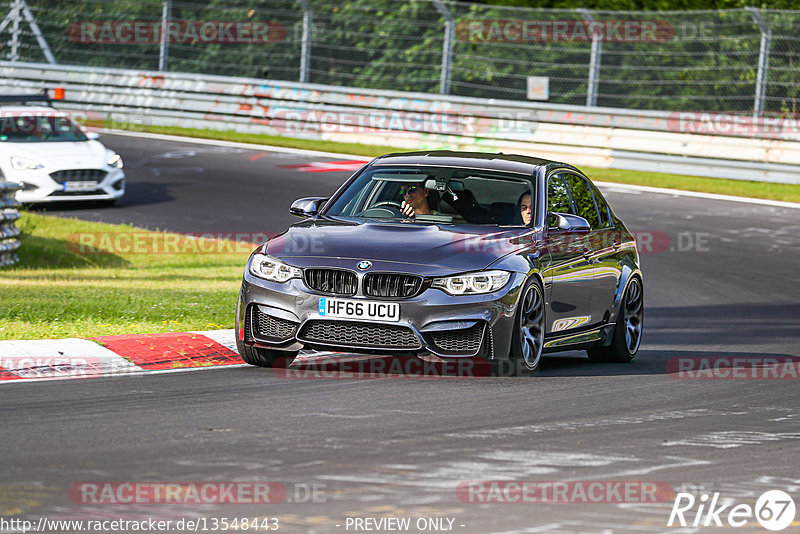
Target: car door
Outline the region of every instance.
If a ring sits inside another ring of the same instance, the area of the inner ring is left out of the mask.
[[[589,324],[597,324],[608,320],[613,300],[614,290],[619,279],[620,273],[615,254],[619,244],[612,227],[607,204],[595,187],[585,177],[572,173],[565,173],[564,177],[570,189],[570,194],[578,214],[590,223],[591,230],[587,236],[587,248],[585,256],[592,268],[592,287]]]
[[[597,317],[602,317],[604,321],[609,319],[613,306],[615,294],[622,275],[621,257],[619,253],[622,244],[619,230],[615,228],[607,202],[593,183],[589,182],[600,217],[600,228],[592,232],[591,242],[593,251],[591,259],[593,263],[593,277],[592,310]]]
[[[548,297],[548,322],[547,333],[558,333],[581,327],[589,323],[591,315],[593,267],[589,260],[588,232],[568,232],[555,228],[553,213],[568,213],[580,216],[571,198],[569,189],[562,173],[554,173],[549,176],[547,188],[547,202],[548,246],[551,257],[551,266],[545,276],[550,285],[550,291]]]

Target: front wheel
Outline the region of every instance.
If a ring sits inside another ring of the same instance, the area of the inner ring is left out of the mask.
[[[538,374],[544,344],[545,320],[545,307],[542,288],[537,279],[530,279],[524,286],[519,304],[511,348],[510,359],[514,376],[533,376]]]
[[[632,360],[638,351],[641,341],[643,329],[643,318],[644,314],[642,281],[639,277],[633,277],[629,283],[620,306],[611,344],[606,347],[598,347],[586,350],[590,360],[597,362],[603,362],[626,363]]]
[[[285,368],[289,366],[297,355],[298,351],[283,351],[254,347],[243,344],[239,346],[240,350],[240,356],[244,362],[254,366],[270,368],[275,367]]]

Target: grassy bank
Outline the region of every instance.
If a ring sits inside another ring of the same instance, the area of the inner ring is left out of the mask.
[[[201,240],[170,234],[148,231],[124,225],[114,225],[59,218],[27,212],[18,224],[23,231],[19,265],[0,271],[0,339],[33,339],[232,328],[235,304],[245,260],[254,246],[226,241]]]

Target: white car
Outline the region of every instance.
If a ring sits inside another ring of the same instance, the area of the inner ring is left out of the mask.
[[[76,201],[95,200],[111,204],[125,194],[125,177],[122,157],[98,141],[98,134],[86,131],[66,114],[47,106],[17,105],[2,105],[0,109],[0,180],[20,183],[23,187],[17,194],[17,200],[23,203],[35,203],[72,200]],[[18,96],[14,101],[48,100],[38,95],[31,97]],[[4,95],[1,101],[10,101],[12,97]]]

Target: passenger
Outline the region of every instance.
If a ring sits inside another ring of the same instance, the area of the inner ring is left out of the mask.
[[[429,189],[425,188],[421,182],[419,185],[406,185],[401,190],[404,196],[402,204],[402,213],[407,217],[413,217],[416,215],[435,215],[434,211],[429,206],[428,201]]]

